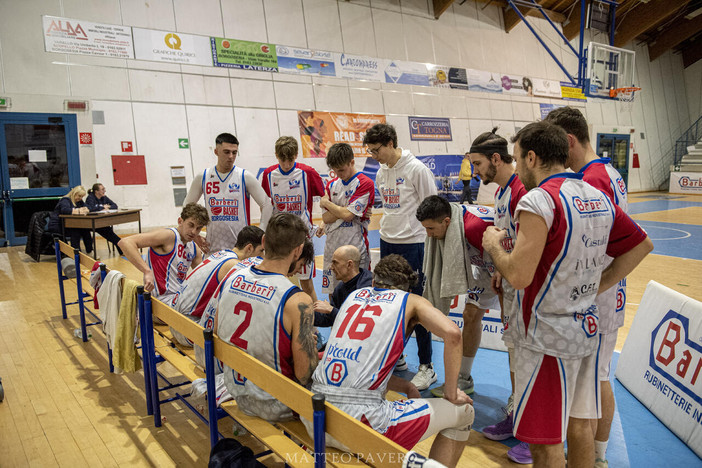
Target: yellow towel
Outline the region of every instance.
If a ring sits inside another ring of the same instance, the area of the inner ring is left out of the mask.
[[[136,350],[135,335],[135,330],[137,322],[137,310],[136,289],[139,283],[133,280],[125,279],[123,287],[123,292],[117,325],[115,343],[115,347],[113,351],[113,359],[114,367],[120,369],[124,372],[136,372],[142,368],[141,359]]]

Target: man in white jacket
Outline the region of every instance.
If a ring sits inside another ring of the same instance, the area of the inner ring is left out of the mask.
[[[404,257],[419,276],[419,281],[411,292],[421,296],[423,280],[422,268],[424,253],[425,230],[415,215],[419,205],[426,197],[437,194],[437,189],[432,171],[408,151],[397,146],[397,134],[393,126],[388,124],[376,124],[365,134],[363,142],[372,158],[380,163],[375,183],[381,195],[384,212],[380,222],[380,248],[381,258],[391,254],[398,254]],[[420,390],[425,390],[437,380],[432,363],[432,348],[431,335],[422,325],[416,325],[415,330],[418,346],[419,370],[411,382]]]

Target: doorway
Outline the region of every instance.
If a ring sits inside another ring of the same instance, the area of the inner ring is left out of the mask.
[[[629,149],[630,147],[630,135],[626,134],[613,134],[597,133],[597,145],[596,149],[597,153],[600,157],[607,157],[611,159],[611,164],[620,174],[628,188]]]

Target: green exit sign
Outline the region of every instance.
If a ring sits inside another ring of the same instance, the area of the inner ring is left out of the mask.
[[[0,108],[9,108],[11,104],[11,102],[10,98],[4,97],[0,97]]]

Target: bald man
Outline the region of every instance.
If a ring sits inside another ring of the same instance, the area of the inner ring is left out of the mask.
[[[360,269],[361,254],[357,247],[350,245],[344,245],[335,250],[332,257],[331,269],[335,277],[339,282],[330,296],[330,302],[324,301],[315,301],[314,306],[315,316],[314,325],[318,327],[331,327],[344,300],[355,290],[372,285],[373,276],[371,270]]]

